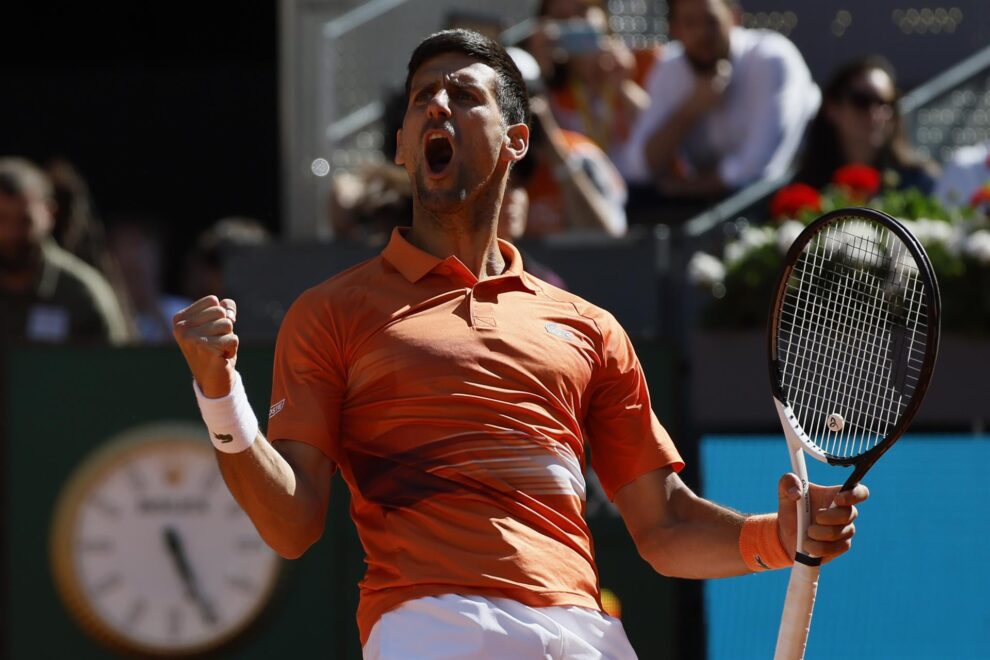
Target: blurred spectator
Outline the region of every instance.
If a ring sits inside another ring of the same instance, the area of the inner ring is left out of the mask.
[[[230,216],[219,220],[206,230],[200,234],[187,257],[182,288],[184,296],[192,300],[197,300],[208,295],[215,295],[222,298],[229,294],[229,290],[224,280],[224,260],[225,252],[238,247],[256,246],[267,244],[271,239],[270,233],[258,219],[244,217]]]
[[[882,174],[881,183],[882,187],[899,189],[916,188],[926,194],[931,193],[938,173],[937,165],[916,152],[905,138],[897,105],[900,97],[893,68],[886,59],[878,56],[869,56],[853,60],[838,69],[825,86],[822,106],[811,126],[796,180],[819,189],[830,183],[836,170],[845,165],[856,164],[870,166]]]
[[[985,141],[978,144],[960,148],[952,154],[934,188],[934,194],[945,206],[955,208],[967,206],[982,207],[986,201],[985,196],[990,184],[990,141]]]
[[[412,189],[407,172],[403,168],[393,164],[381,164],[368,167],[356,173],[341,173],[334,179],[330,196],[330,215],[335,239],[355,241],[371,246],[384,246],[393,228],[409,226],[412,218]]]
[[[623,180],[606,154],[591,140],[578,133],[561,129],[557,124],[544,98],[537,96],[531,99],[531,127],[529,152],[525,160],[533,159],[533,172],[527,184],[529,208],[526,236],[538,236],[569,231],[592,231],[614,236],[623,236],[627,231],[627,222],[624,209],[626,190]]]
[[[104,225],[96,214],[88,184],[76,167],[65,158],[56,158],[49,161],[45,170],[52,184],[55,204],[54,221],[52,236],[59,246],[101,272],[113,289],[129,326],[129,335],[135,336],[134,315],[129,303],[126,284],[116,261],[109,253]]]
[[[162,237],[157,223],[145,218],[132,217],[113,222],[108,233],[108,247],[121,274],[138,341],[145,343],[159,343],[171,340],[171,320],[176,313],[191,303],[189,299],[167,294],[163,291],[164,273],[163,261],[164,253]]]
[[[526,226],[526,236],[539,236],[567,231],[593,231],[615,236],[624,235],[628,226],[624,207],[627,191],[623,180],[606,154],[586,136],[560,128],[548,106],[539,65],[531,54],[519,48],[509,47],[507,51],[521,73],[531,100],[531,114],[529,150],[525,159],[513,167],[521,172],[511,175],[510,180],[526,187],[528,213]]]
[[[48,163],[46,171],[52,184],[56,209],[54,215],[53,238],[61,247],[107,275],[107,251],[105,231],[102,225],[96,218],[88,185],[74,165],[65,159],[57,158]]]
[[[42,171],[26,160],[18,158],[1,158],[0,163],[0,340],[5,342],[13,340],[59,343],[76,340],[115,343],[128,340],[127,323],[116,297],[107,281],[97,270],[58,246],[52,237],[56,207],[51,183]]]
[[[535,160],[528,156],[515,164],[510,172],[499,213],[497,232],[498,238],[514,243],[524,236],[528,220],[530,203],[527,188],[535,169]],[[556,272],[533,258],[520,247],[524,270],[541,280],[561,289],[567,289],[566,283]]]
[[[679,42],[668,44],[645,85],[652,103],[636,123],[625,154],[618,164],[629,182],[655,185],[663,195],[674,197],[717,197],[761,179],[784,175],[799,147],[807,124],[819,106],[820,94],[798,49],[778,32],[740,27],[741,9],[734,0],[668,0],[670,32]]]
[[[639,83],[655,60],[659,49],[651,49],[634,54],[619,37],[609,34],[608,18],[604,3],[599,0],[542,0],[538,12],[538,25],[525,44],[537,60],[546,83],[549,105],[558,124],[564,129],[586,135],[612,158],[622,153],[636,117],[650,104],[649,97]]]

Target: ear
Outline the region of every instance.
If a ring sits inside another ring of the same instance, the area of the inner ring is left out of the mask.
[[[508,126],[503,142],[502,149],[502,157],[506,160],[511,162],[521,160],[528,153],[530,135],[529,128],[525,123]]]
[[[396,141],[396,152],[394,158],[394,163],[400,166],[404,165],[404,158],[402,155],[402,130],[401,128],[397,130]]]

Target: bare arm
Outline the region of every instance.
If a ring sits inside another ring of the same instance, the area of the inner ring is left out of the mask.
[[[663,468],[643,475],[616,492],[615,501],[641,555],[658,572],[667,576],[690,578],[717,578],[744,574],[749,572],[739,552],[739,536],[745,516],[696,496],[670,468]],[[853,521],[857,515],[856,504],[868,498],[868,490],[862,485],[837,495],[838,487],[812,486],[812,495],[816,505],[815,523],[809,528],[807,551],[828,561],[848,550],[855,531]],[[797,481],[795,475],[785,475],[778,485],[780,540],[792,557],[796,539],[795,503],[799,497],[795,489]],[[827,508],[834,497],[837,508]]]
[[[283,439],[271,444],[259,433],[257,440],[248,450],[237,454],[216,453],[222,475],[231,493],[248,515],[267,544],[285,558],[293,559],[299,557],[322,536],[328,506],[333,465],[321,451],[305,443]]]
[[[581,167],[573,168],[569,165],[572,161],[559,126],[545,101],[538,98],[531,101],[532,112],[539,117],[543,127],[546,139],[544,154],[553,173],[561,173],[556,178],[561,188],[564,200],[564,210],[568,223],[575,228],[598,230],[617,237],[625,233],[625,222],[616,222],[612,217],[617,213],[624,213],[624,209],[615,209],[599,191],[586,172]]]
[[[680,107],[656,130],[650,135],[644,147],[646,160],[655,181],[660,185],[662,178],[671,175],[678,151],[686,136],[701,118],[720,103],[729,81],[731,70],[723,68],[714,74],[698,77],[692,92]]]
[[[264,540],[277,552],[287,558],[297,558],[322,535],[328,503],[333,464],[321,451],[304,443],[286,440],[269,443],[259,431],[252,445],[240,453],[216,452],[221,472],[232,494],[252,520]],[[236,318],[236,306],[231,299],[220,301],[214,296],[207,296],[180,312],[173,318],[173,334],[203,394],[211,399],[229,395],[234,382],[238,340],[232,329]]]

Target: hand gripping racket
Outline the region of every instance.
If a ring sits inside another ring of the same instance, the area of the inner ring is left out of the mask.
[[[775,652],[776,660],[803,659],[816,595],[821,559],[804,553],[803,541],[812,516],[804,451],[820,461],[854,468],[842,489],[852,488],[905,431],[919,407],[929,383],[937,353],[939,335],[940,297],[935,275],[923,248],[902,224],[883,213],[865,207],[832,211],[813,222],[799,235],[786,256],[769,321],[769,362],[773,396],[786,439],[794,471],[801,481],[802,499],[798,506],[796,555],[787,591]]]

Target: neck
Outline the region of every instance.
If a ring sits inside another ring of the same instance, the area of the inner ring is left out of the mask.
[[[504,186],[493,186],[492,194],[486,195],[489,199],[473,201],[450,213],[435,212],[423,207],[418,200],[414,198],[413,220],[412,227],[406,235],[406,239],[421,250],[441,259],[453,256],[457,258],[480,280],[501,274],[505,269],[506,263],[498,247],[497,236],[498,217]]]
[[[873,165],[880,151],[864,140],[846,140],[843,144],[847,162],[859,164]]]

